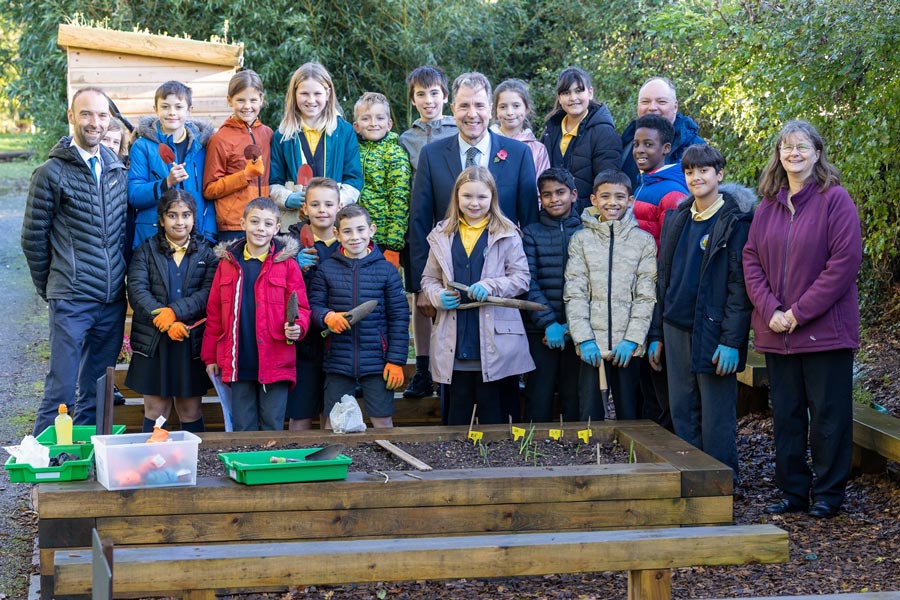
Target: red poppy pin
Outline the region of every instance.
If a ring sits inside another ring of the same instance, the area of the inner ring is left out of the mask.
[[[504,149],[500,149],[502,150],[499,150],[495,157],[493,162],[496,163],[503,161],[505,161],[508,155],[507,151]]]

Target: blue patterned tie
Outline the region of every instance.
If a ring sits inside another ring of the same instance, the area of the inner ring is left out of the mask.
[[[473,167],[478,165],[477,158],[481,151],[476,147],[472,146],[466,152],[465,168]]]

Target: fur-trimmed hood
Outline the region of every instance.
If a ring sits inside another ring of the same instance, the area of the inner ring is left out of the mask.
[[[270,252],[274,253],[273,262],[278,263],[296,257],[300,249],[299,241],[291,235],[279,235],[274,237],[270,248]],[[228,242],[221,242],[216,245],[214,249],[215,253],[220,260],[236,261],[236,255],[243,252],[243,248],[246,243],[246,239],[241,239]]]
[[[161,139],[162,133],[159,127],[159,121],[158,117],[152,116],[143,116],[140,120],[132,135],[132,142],[140,137],[146,138],[158,144],[164,142]],[[191,144],[196,140],[202,147],[206,146],[208,141],[215,131],[213,125],[207,122],[203,121],[188,120],[185,125]]]
[[[719,190],[723,196],[728,196],[735,201],[740,211],[744,213],[753,213],[759,203],[759,198],[752,189],[737,183],[728,182],[720,185]],[[693,196],[690,195],[681,200],[678,206],[680,208],[693,202]]]

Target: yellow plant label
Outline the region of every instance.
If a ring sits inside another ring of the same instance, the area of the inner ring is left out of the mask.
[[[559,440],[563,437],[563,430],[561,429],[550,429],[549,432],[549,436],[550,438],[558,441]]]
[[[578,438],[586,444],[587,444],[592,436],[592,429],[584,429],[578,431]]]
[[[472,440],[474,446],[476,444],[483,438],[483,432],[475,431],[469,431],[468,435],[468,439]]]
[[[524,428],[516,427],[511,427],[511,432],[515,441],[517,441],[524,436],[526,432]]]

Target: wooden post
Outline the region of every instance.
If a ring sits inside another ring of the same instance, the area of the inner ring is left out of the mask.
[[[114,400],[113,396],[115,381],[115,366],[106,368],[106,374],[97,379],[96,420],[96,430],[98,435],[111,435],[114,412]]]
[[[627,596],[628,600],[671,600],[672,596],[671,583],[671,569],[662,569],[658,570],[633,570],[628,572],[628,589]]]
[[[112,600],[113,596],[113,546],[112,542],[101,542],[99,535],[96,529],[92,529],[92,600]]]

